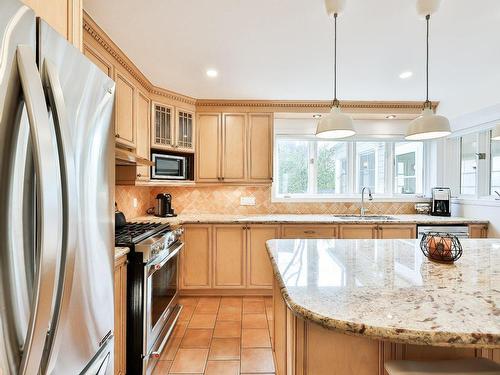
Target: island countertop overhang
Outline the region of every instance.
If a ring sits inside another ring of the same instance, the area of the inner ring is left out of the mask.
[[[325,328],[348,334],[401,343],[440,346],[486,348],[500,348],[500,240],[463,240],[464,255],[455,265],[444,265],[429,261],[422,254],[417,240],[271,240],[266,244],[277,283],[286,304],[295,315],[318,324]]]

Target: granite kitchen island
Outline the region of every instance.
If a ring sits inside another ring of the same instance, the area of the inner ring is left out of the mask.
[[[417,240],[273,240],[266,242],[274,273],[274,336],[273,343],[279,375],[292,370],[298,374],[383,374],[384,361],[391,359],[448,359],[474,357],[486,357],[500,362],[500,240],[463,240],[464,255],[454,265],[445,265],[429,261],[422,254]]]

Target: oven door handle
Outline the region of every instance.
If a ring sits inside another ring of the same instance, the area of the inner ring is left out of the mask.
[[[180,243],[177,247],[162,260],[159,262],[148,265],[148,271],[147,273],[148,277],[149,277],[159,270],[171,259],[178,254],[180,250],[184,247],[184,243]]]

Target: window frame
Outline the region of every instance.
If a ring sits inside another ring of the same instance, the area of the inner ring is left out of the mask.
[[[349,202],[361,199],[361,194],[356,192],[357,180],[357,167],[356,146],[358,142],[385,143],[384,176],[384,193],[379,193],[373,192],[374,201],[385,202],[403,201],[410,202],[427,201],[425,193],[428,189],[429,174],[425,170],[422,174],[422,193],[410,194],[405,194],[395,193],[395,144],[399,143],[412,142],[401,139],[391,139],[365,138],[367,139],[343,140],[329,140],[331,141],[345,142],[347,149],[347,193],[325,194],[316,194],[317,188],[316,168],[317,162],[311,169],[311,163],[308,164],[308,177],[309,181],[307,194],[280,194],[278,190],[279,188],[279,163],[277,151],[273,152],[273,168],[275,177],[272,184],[272,194],[271,201],[276,203],[291,202]],[[312,135],[297,135],[275,134],[274,143],[274,150],[278,149],[278,142],[284,140],[305,140],[309,142],[309,161],[312,158],[316,159],[318,142],[330,141],[327,139],[319,139]],[[426,142],[422,142],[423,146],[422,159],[422,167],[427,165],[427,149]]]

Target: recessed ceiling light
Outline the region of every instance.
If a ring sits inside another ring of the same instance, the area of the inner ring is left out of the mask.
[[[207,76],[213,78],[218,76],[218,72],[217,71],[213,69],[210,69],[206,71]]]
[[[409,71],[404,71],[406,72],[403,72],[398,76],[402,79],[407,79],[413,76],[413,72]]]
[[[318,119],[322,117],[322,115],[320,114],[317,114],[313,115],[314,120],[315,119]]]
[[[386,116],[386,119],[395,119],[396,117],[396,115],[390,115]]]

